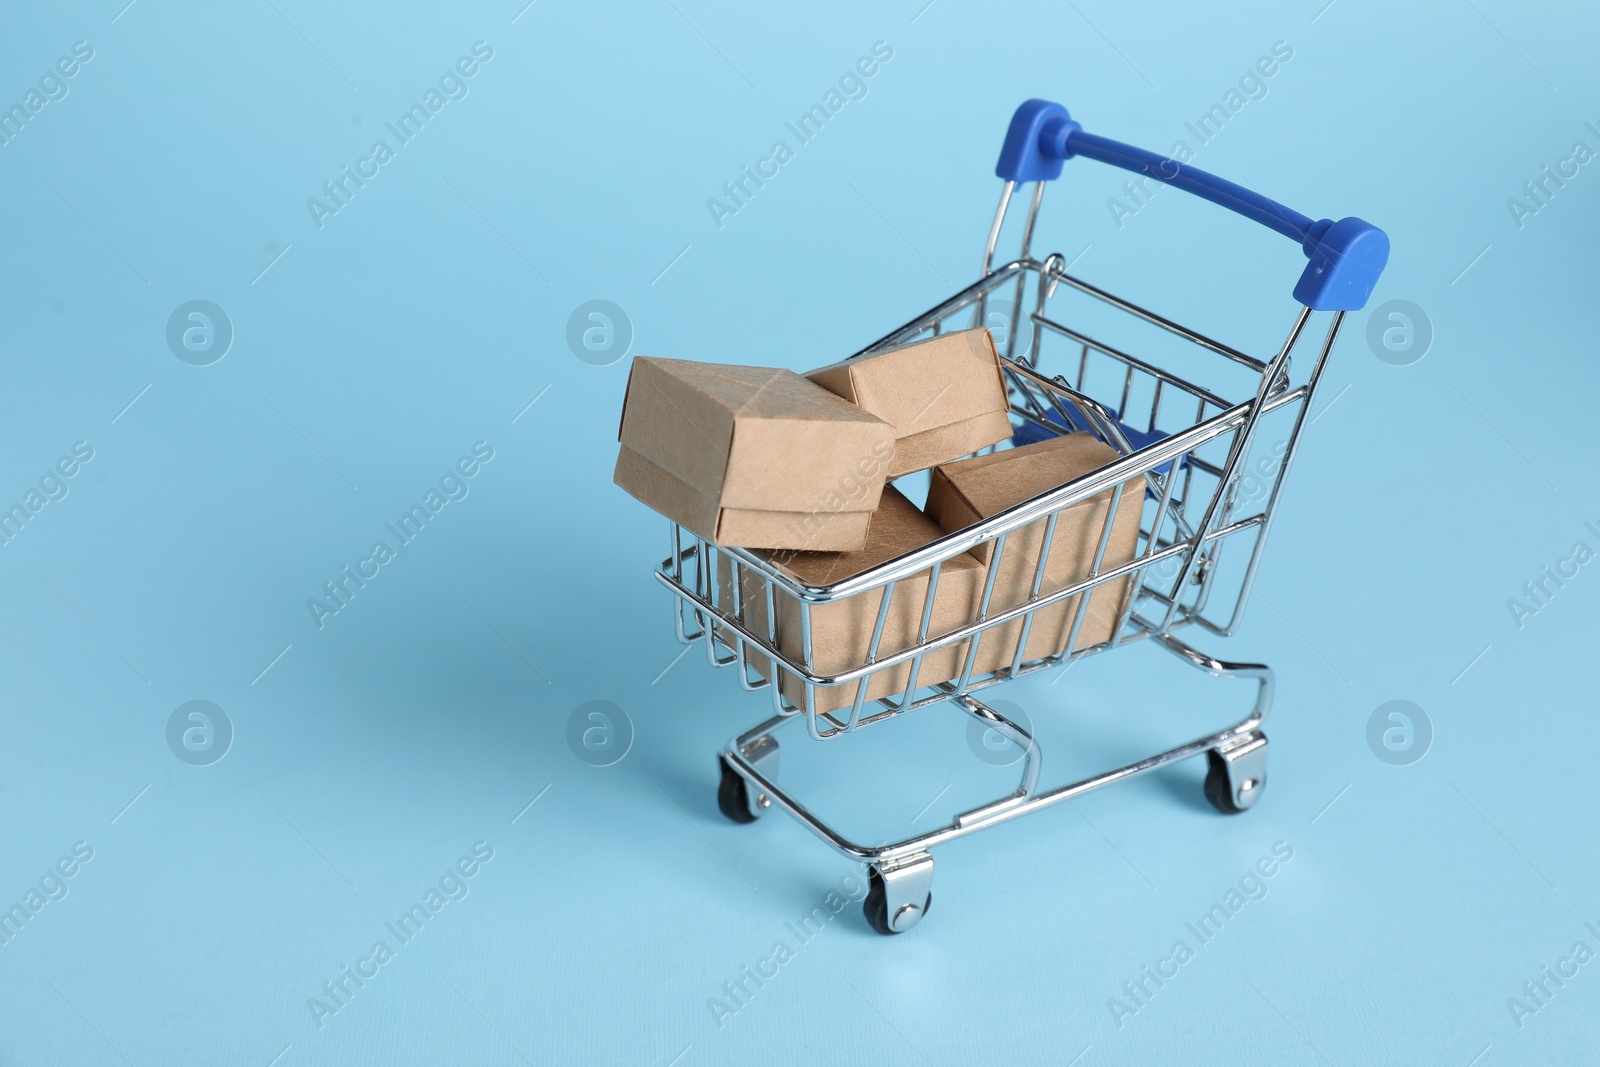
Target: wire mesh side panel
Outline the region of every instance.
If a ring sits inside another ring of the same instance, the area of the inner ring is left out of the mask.
[[[1237,433],[1237,426],[1215,419],[1147,458],[1125,454],[1111,465],[975,526],[983,535],[948,535],[908,564],[897,560],[857,577],[855,588],[844,591],[798,587],[771,554],[722,549],[674,527],[674,545],[682,547],[663,569],[679,596],[678,625],[683,641],[703,640],[709,663],[737,668],[746,689],[768,689],[776,715],[804,713],[815,736],[824,737],[868,725],[927,704],[1105,650],[1140,634],[1134,625],[1142,576],[1150,567],[1182,558],[1196,542],[1184,539],[1174,506],[1184,481],[1178,471],[1218,435]],[[1028,384],[1074,412],[1066,389],[1035,379]]]

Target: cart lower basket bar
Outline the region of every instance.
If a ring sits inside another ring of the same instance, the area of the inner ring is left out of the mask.
[[[1317,387],[1346,311],[1362,308],[1388,258],[1384,232],[1356,218],[1316,221],[1222,179],[1163,157],[1083,132],[1061,106],[1034,99],[1015,112],[996,170],[1005,182],[985,246],[980,280],[857,354],[986,323],[1003,333],[1003,364],[1018,442],[1073,431],[1090,431],[1117,451],[1116,461],[899,558],[827,587],[804,586],[762,555],[716,545],[673,524],[670,553],[655,576],[676,595],[674,615],[680,642],[703,641],[711,664],[735,667],[743,688],[770,695],[772,716],[734,740],[720,755],[719,807],[734,821],[750,822],[775,806],[788,812],[836,851],[869,867],[868,922],[882,934],[904,932],[930,908],[933,846],[1202,752],[1208,759],[1205,795],[1223,813],[1240,813],[1254,804],[1265,787],[1267,740],[1260,728],[1272,703],[1273,673],[1266,665],[1225,662],[1198,651],[1175,634],[1192,626],[1222,637],[1236,632]],[[1093,158],[1187,190],[1299,242],[1309,261],[1293,292],[1300,309],[1276,354],[1258,359],[1069,275],[1063,256],[1031,257],[1029,247],[1046,185],[1074,155]],[[1023,748],[1022,780],[1010,794],[958,815],[944,827],[889,844],[867,846],[844,837],[777,783],[777,729],[801,718],[814,739],[827,740],[934,703],[950,704]],[[975,696],[992,685],[1147,639],[1205,674],[1255,681],[1255,701],[1243,720],[1184,744],[1076,782],[1040,789],[1041,754],[1029,731]],[[846,671],[818,674],[811,649],[811,606],[880,594],[877,621],[866,657]],[[1110,499],[1088,576],[1066,588],[1040,593],[1055,524],[1062,511],[1097,496]],[[944,562],[985,545],[990,563],[977,619],[950,632],[930,632],[933,598]],[[1046,525],[1030,600],[991,612],[991,595],[1009,534],[1041,521]],[[1078,647],[1091,589],[1114,582],[1128,589],[1109,641]],[[1063,601],[1075,606],[1063,653],[1025,661],[1034,616]],[[878,650],[892,599],[913,596],[923,622],[914,645],[882,656]],[[1018,185],[1034,183],[1017,258],[997,268],[993,259]],[[919,667],[929,652],[960,642],[967,648],[960,677],[918,689]],[[1140,531],[1134,559],[1106,566],[1106,549],[1117,514],[1128,507],[1140,510]],[[784,651],[774,630],[776,597],[799,600],[802,655]],[[975,671],[982,642],[1021,629],[1011,661],[985,673]],[[1294,375],[1291,360],[1316,312],[1331,312],[1307,371]],[[868,701],[870,676],[896,668],[911,681],[898,694]],[[1261,423],[1287,425],[1266,463],[1249,463]],[[854,703],[835,711],[819,710],[818,690],[852,685]],[[1231,391],[1214,392],[1194,380],[1226,373],[1236,381]],[[764,596],[766,612],[744,612],[743,597]],[[1142,332],[1141,355],[1119,339],[1130,330]],[[760,633],[748,627],[751,616],[767,620]],[[1239,544],[1223,567],[1224,548]]]

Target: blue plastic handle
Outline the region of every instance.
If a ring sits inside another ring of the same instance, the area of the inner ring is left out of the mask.
[[[996,168],[997,176],[1013,182],[1046,181],[1058,178],[1066,159],[1082,155],[1172,185],[1242,215],[1300,243],[1309,262],[1293,290],[1293,298],[1311,310],[1358,310],[1365,305],[1388,261],[1390,240],[1382,230],[1356,217],[1318,221],[1241,186],[1179,161],[1085,132],[1060,104],[1033,98],[1020,106],[1012,118]]]

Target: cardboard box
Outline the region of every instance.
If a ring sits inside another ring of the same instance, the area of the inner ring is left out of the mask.
[[[1087,433],[1075,433],[942,466],[933,471],[926,511],[943,530],[955,532],[1119,459],[1117,451]],[[1110,507],[1111,490],[1061,511],[1051,542],[1040,594],[1058,591],[1088,577]],[[1007,536],[989,607],[990,616],[1028,601],[1049,519],[1041,519]],[[1100,568],[1102,572],[1132,559],[1136,553],[1146,482],[1141,475],[1125,481],[1118,511]],[[1092,589],[1075,650],[1110,640],[1130,587],[1130,575]],[[1035,613],[1024,656],[1025,662],[1065,652],[1081,593]],[[983,633],[973,674],[1009,667],[1021,636],[1022,619]],[[992,566],[993,541],[978,545],[972,552],[987,566]]]
[[[892,478],[958,459],[1009,437],[1013,432],[998,354],[988,329],[978,328],[943,335],[811,371],[806,377],[895,427],[895,452],[887,473]]]
[[[619,433],[621,446],[614,477],[616,484],[652,508],[715,543],[749,548],[855,550],[864,546],[870,517],[879,502],[893,450],[892,427],[788,370],[639,357],[632,363]]]
[[[944,532],[893,486],[885,489],[879,509],[874,513],[863,550],[841,553],[769,553],[786,571],[806,585],[831,585],[933,542]],[[814,673],[834,675],[865,663],[884,593],[880,588],[837,602],[813,605],[811,612]],[[984,581],[984,568],[974,557],[963,553],[941,567],[928,634],[933,639],[974,620]],[[928,593],[929,571],[896,584],[878,650],[879,659],[915,645]],[[962,640],[929,653],[923,658],[918,674],[918,687],[958,678],[970,644]],[[780,592],[775,594],[777,646],[797,662],[803,662],[800,602]],[[764,580],[747,568],[742,568],[742,618],[747,628],[764,637],[769,633]],[[903,693],[910,675],[910,661],[875,672],[867,680],[867,701]],[[816,707],[821,712],[852,706],[861,682],[816,689]],[[780,690],[795,705],[804,708],[804,683],[795,674],[783,669]],[[732,568],[724,556],[719,559],[719,600],[731,608]],[[766,656],[747,645],[748,660],[770,680],[772,667]]]

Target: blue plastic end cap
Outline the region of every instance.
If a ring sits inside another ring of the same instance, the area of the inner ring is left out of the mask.
[[[1072,153],[1066,148],[1066,140],[1073,130],[1080,128],[1062,105],[1039,99],[1030,99],[1022,104],[1014,114],[1007,132],[995,171],[1000,178],[1014,182],[1047,181],[1059,177],[1064,159]]]
[[[1358,310],[1365,306],[1388,261],[1391,243],[1384,231],[1358,218],[1348,217],[1335,222],[1325,219],[1313,224],[1307,234],[1303,247],[1309,261],[1293,292],[1294,299],[1313,310]]]

